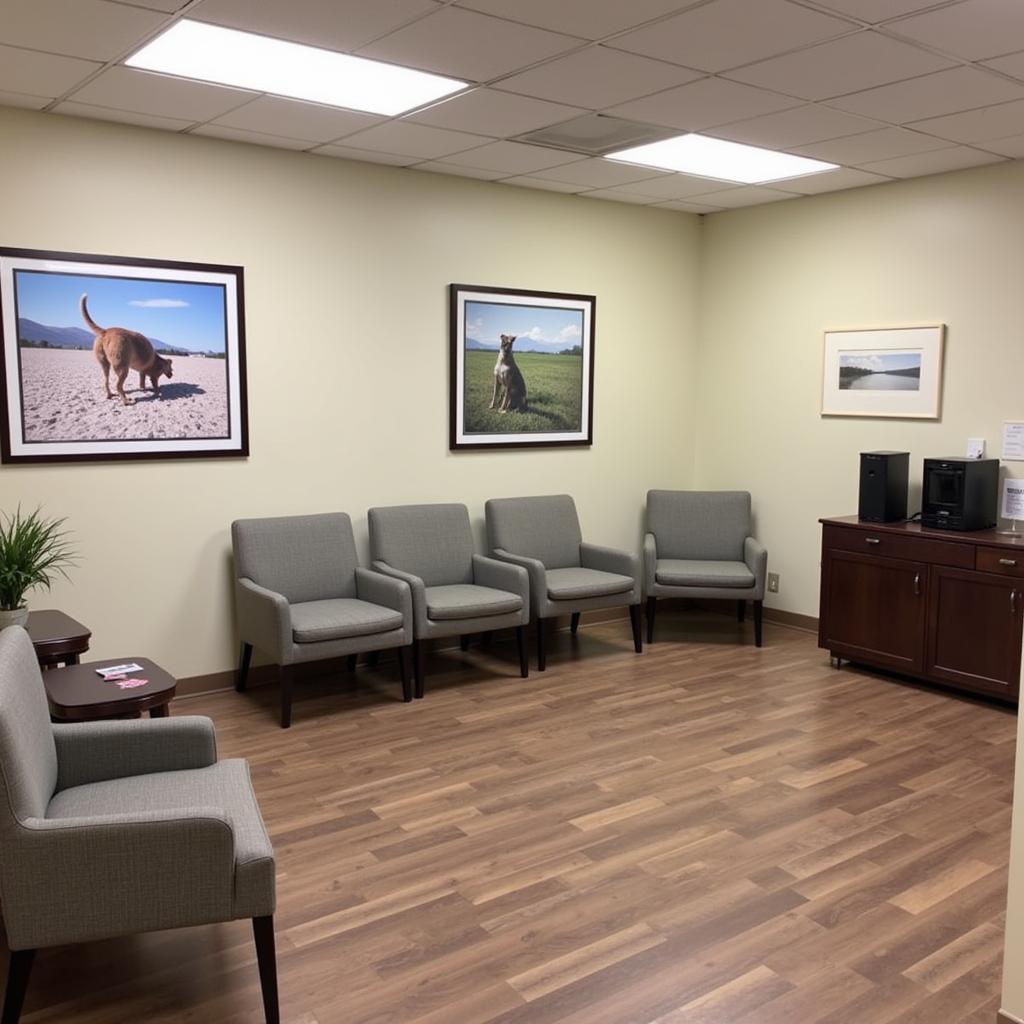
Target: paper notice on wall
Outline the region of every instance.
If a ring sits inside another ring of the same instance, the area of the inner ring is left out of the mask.
[[[1003,422],[1002,460],[1009,460],[1024,461],[1024,421]]]
[[[1024,520],[1024,480],[1014,479],[1005,479],[1003,490],[1002,517],[1009,520]]]

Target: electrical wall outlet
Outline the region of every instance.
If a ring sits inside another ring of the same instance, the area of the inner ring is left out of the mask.
[[[771,593],[778,593],[780,586],[780,578],[778,573],[769,573],[767,579],[767,590]]]
[[[980,459],[985,458],[986,443],[984,438],[968,438],[966,454],[967,458]]]

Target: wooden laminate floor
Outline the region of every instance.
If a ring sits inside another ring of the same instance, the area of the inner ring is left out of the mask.
[[[554,638],[547,672],[519,680],[511,643],[434,657],[425,701],[402,705],[392,665],[306,685],[289,732],[277,728],[274,689],[180,700],[174,713],[208,713],[218,725],[221,756],[247,756],[279,865],[278,945],[283,1018],[291,1024],[874,1024],[923,1022],[993,1024],[998,1002],[1016,719],[1008,711],[846,668],[835,672],[809,634],[766,624],[766,648],[755,650],[747,627],[711,613],[659,616],[659,641],[639,657],[632,653],[627,623],[604,624]],[[251,929],[237,923],[45,951],[37,959],[24,1021],[99,1024],[146,1021],[253,1022],[261,1020]]]

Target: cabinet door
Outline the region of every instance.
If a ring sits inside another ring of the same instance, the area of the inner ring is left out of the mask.
[[[1018,694],[1021,663],[1021,646],[1024,603],[1024,581],[989,574],[944,567],[934,567],[929,602],[929,626],[927,671],[930,676],[976,691],[1013,698]]]
[[[923,563],[828,549],[823,567],[823,618],[820,631],[820,645],[840,655],[875,665],[909,673],[923,672],[926,626],[928,565]]]

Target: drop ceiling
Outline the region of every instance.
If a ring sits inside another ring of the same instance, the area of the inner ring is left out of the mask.
[[[646,206],[705,213],[1024,157],[1024,2],[1018,0],[387,0],[0,0],[0,104],[460,176]],[[122,61],[182,16],[399,64],[467,81],[467,90],[429,106],[388,118],[129,69]],[[622,164],[519,140],[528,134],[595,112],[673,132],[692,131],[838,163],[838,170],[761,186],[745,186]]]

